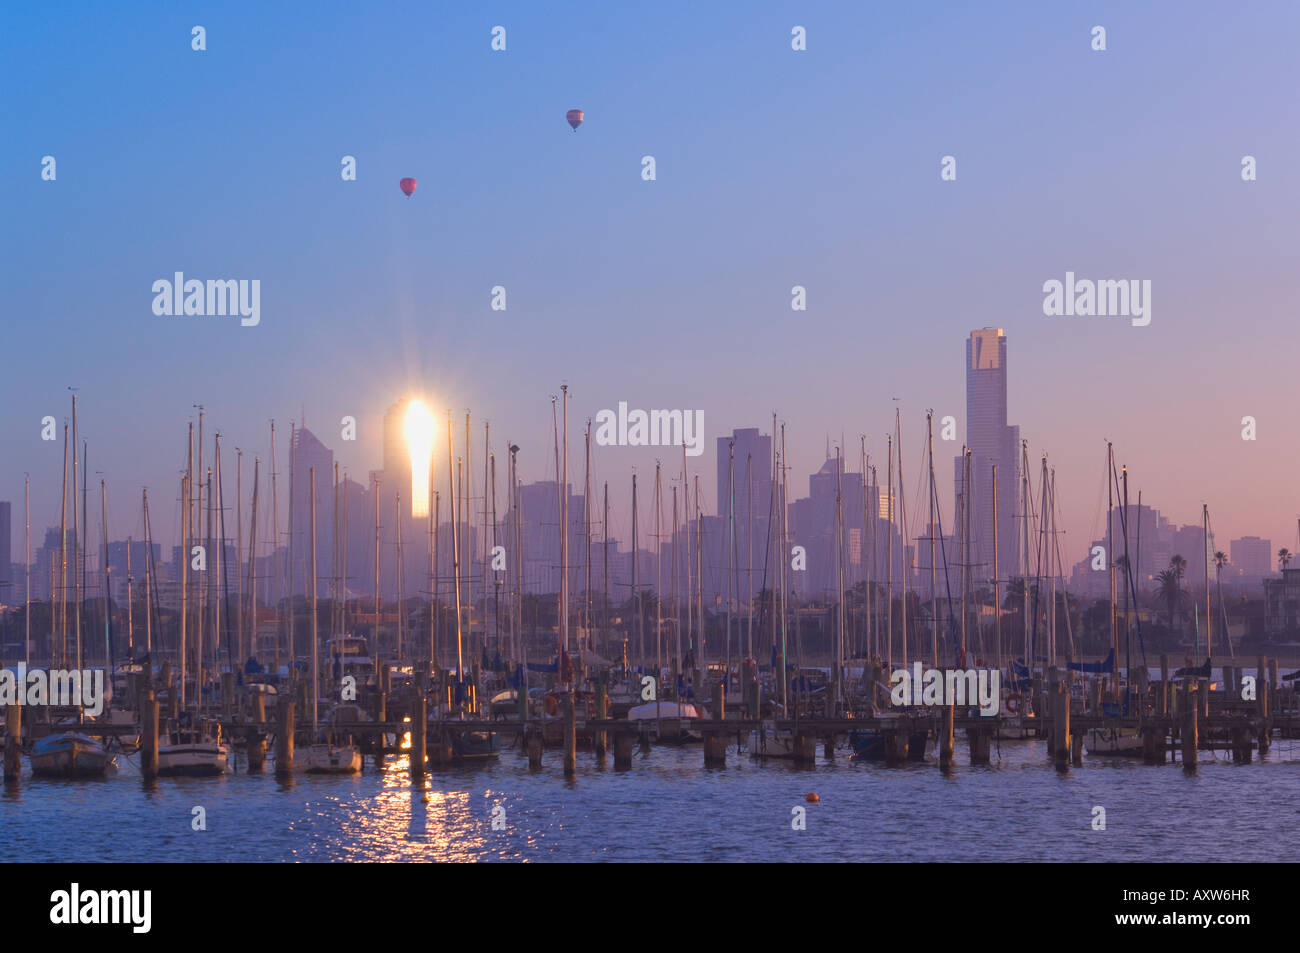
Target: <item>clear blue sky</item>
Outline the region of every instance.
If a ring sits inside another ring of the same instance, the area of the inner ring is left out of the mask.
[[[358,478],[379,462],[379,414],[408,389],[474,417],[521,445],[525,479],[549,476],[550,397],[566,379],[574,396],[571,434],[602,407],[702,408],[711,452],[693,461],[712,489],[713,437],[738,426],[767,426],[774,408],[786,419],[798,493],[841,432],[855,461],[858,432],[879,458],[900,397],[909,491],[917,479],[926,406],[963,421],[962,340],[972,327],[1003,326],[1010,339],[1012,423],[1056,464],[1070,559],[1078,558],[1096,520],[1106,437],[1150,501],[1176,522],[1196,522],[1207,499],[1221,540],[1251,532],[1295,548],[1294,462],[1300,423],[1291,406],[1296,354],[1297,60],[1300,7],[1293,3],[1021,3],[978,5],[824,3],[486,4],[8,4],[0,14],[0,254],[4,263],[4,371],[0,378],[0,497],[21,502],[24,470],[34,475],[33,525],[57,522],[59,445],[39,442],[40,417],[67,415],[69,384],[82,394],[92,465],[109,479],[115,537],[138,531],[138,487],[155,487],[158,534],[168,531],[190,405],[203,402],[230,447],[267,456],[267,421],[301,413]],[[1146,329],[1115,318],[1045,318],[1041,284],[1070,270],[1084,277],[1152,279],[1154,318]],[[151,283],[178,270],[190,277],[261,279],[261,326],[242,329],[236,319],[154,316]],[[625,523],[627,475],[653,470],[654,450],[608,449],[597,460]],[[362,421],[357,444],[340,444],[336,421],[346,413]],[[938,465],[947,507],[955,445]],[[957,156],[958,181],[940,182],[939,158]],[[1259,441],[1240,441],[1240,417],[1258,418]],[[1244,154],[1258,157],[1259,182],[1240,181]],[[808,287],[808,312],[789,309],[793,284]],[[505,285],[510,309],[490,311],[489,289]],[[490,51],[491,27],[507,27],[508,51]],[[357,157],[358,181],[340,180],[341,156]],[[1090,50],[1092,25],[1107,27],[1107,52]],[[659,180],[642,182],[640,158],[655,155]],[[40,180],[41,156],[57,158],[57,181]],[[807,28],[808,51],[790,50],[793,25]],[[563,120],[572,106],[588,115],[576,135]],[[207,51],[190,50],[193,25],[206,27]],[[403,175],[420,180],[409,201],[396,187]]]

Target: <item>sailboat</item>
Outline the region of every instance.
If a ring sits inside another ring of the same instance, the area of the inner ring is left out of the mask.
[[[33,775],[39,777],[74,778],[103,777],[110,768],[116,768],[116,760],[102,742],[79,730],[83,715],[78,708],[76,724],[59,725],[61,729],[34,742],[30,756]],[[63,577],[60,589],[60,621],[61,643],[66,647],[66,573],[67,565],[66,542],[66,522],[68,455],[68,428],[65,423],[60,534],[60,546]],[[76,496],[76,395],[72,394],[72,453],[74,537],[75,547],[81,547],[82,536],[77,519]],[[80,634],[80,615],[81,591],[78,585],[76,604],[76,661],[78,670],[82,669],[82,648]],[[74,581],[78,581],[77,571],[78,553],[73,549]],[[63,656],[66,662],[66,648]]]
[[[202,694],[201,679],[196,677],[194,711],[186,714],[176,729],[169,735],[167,743],[158,745],[158,775],[163,776],[220,776],[226,772],[229,762],[228,746],[222,742],[219,726],[215,734],[209,732],[202,723],[200,708]],[[200,623],[196,657],[198,661],[196,676],[202,670],[203,648],[203,627]],[[212,508],[215,504],[212,493],[212,472],[209,468],[208,482],[209,536],[212,528]],[[220,445],[218,436],[216,446],[216,467],[220,473]],[[218,611],[215,598],[212,602],[212,612]],[[213,623],[214,639],[216,635],[215,617]]]
[[[1090,755],[1141,756],[1143,752],[1143,740],[1137,728],[1117,724],[1111,727],[1092,729],[1086,735],[1085,747]],[[1118,637],[1115,608],[1115,559],[1110,561],[1112,648],[1107,658],[1111,663],[1115,689],[1115,699],[1102,703],[1103,714],[1117,719],[1129,716],[1129,697],[1126,693],[1122,703],[1119,696]],[[1123,473],[1122,521],[1125,553],[1125,614],[1127,631],[1129,614],[1128,599],[1132,592],[1131,567],[1127,558],[1127,520],[1128,514],[1127,491],[1127,470],[1125,466]],[[1108,442],[1108,533],[1112,536],[1108,541],[1108,551],[1113,553],[1112,491],[1115,487],[1115,474],[1113,448]]]
[[[316,774],[352,774],[360,772],[362,766],[361,751],[353,744],[335,744],[330,736],[321,737],[318,730],[319,690],[319,655],[317,605],[317,572],[315,467],[309,469],[310,487],[311,617],[312,643],[310,700],[312,720],[312,743],[295,751],[294,769]]]
[[[221,741],[220,728],[212,735],[188,721],[169,735],[169,742],[158,749],[158,775],[163,776],[217,776],[225,773],[228,766],[228,747]]]

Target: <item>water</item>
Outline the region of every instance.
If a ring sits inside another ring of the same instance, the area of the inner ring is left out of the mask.
[[[1202,751],[1199,773],[1187,777],[1180,765],[1148,766],[1132,761],[1085,758],[1084,765],[1060,776],[1047,764],[1045,741],[1003,742],[989,767],[971,768],[959,737],[958,768],[946,778],[933,763],[897,768],[850,762],[846,751],[810,770],[779,762],[758,763],[730,748],[725,769],[704,769],[700,745],[635,753],[631,770],[598,769],[590,752],[579,752],[577,779],[563,779],[559,751],[546,751],[541,772],[530,772],[525,757],[512,747],[494,764],[433,771],[416,790],[408,779],[405,757],[391,757],[382,776],[369,767],[361,776],[299,776],[286,785],[269,773],[208,779],[162,779],[146,790],[138,772],[138,757],[122,758],[119,774],[102,781],[62,782],[23,778],[21,786],[0,794],[0,853],[24,861],[396,861],[400,860],[655,861],[1046,861],[1291,860],[1287,837],[1300,809],[1300,741],[1275,741],[1266,761],[1233,766],[1225,752]],[[1094,805],[1106,808],[1106,830],[1092,829]],[[191,829],[196,805],[206,810],[206,831]],[[505,808],[505,830],[492,831],[492,809]],[[806,810],[806,831],[792,830],[795,807]],[[821,803],[805,803],[809,791],[819,794]]]

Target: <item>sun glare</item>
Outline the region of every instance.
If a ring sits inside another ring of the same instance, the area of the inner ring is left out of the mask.
[[[427,518],[429,514],[429,481],[432,459],[435,424],[433,416],[420,400],[412,400],[408,408],[405,419],[405,432],[411,463],[411,513],[413,518]]]

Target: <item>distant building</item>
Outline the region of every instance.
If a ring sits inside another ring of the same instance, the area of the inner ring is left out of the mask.
[[[1253,536],[1249,536],[1230,541],[1230,561],[1240,572],[1247,575],[1262,576],[1270,574],[1273,570],[1273,554],[1271,540]]]
[[[998,540],[999,574],[1004,578],[1014,573],[1020,564],[1020,549],[1017,530],[1020,513],[1020,439],[1018,427],[1008,425],[1008,385],[1007,340],[1001,329],[987,328],[971,332],[966,344],[966,446],[972,454],[969,489],[963,495],[963,458],[959,455],[954,462],[954,512],[959,514],[969,497],[971,579],[977,585],[981,585],[993,576],[994,526],[992,512],[992,467],[997,466],[998,524],[996,528]]]
[[[1265,631],[1267,635],[1274,636],[1297,633],[1300,628],[1300,568],[1284,568],[1281,573],[1281,578],[1264,579],[1265,605]]]
[[[0,603],[14,604],[16,599],[22,599],[22,594],[14,592],[11,562],[12,558],[11,547],[11,503],[7,501],[0,501]]]

